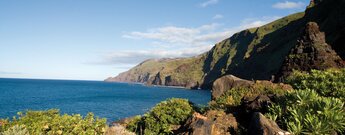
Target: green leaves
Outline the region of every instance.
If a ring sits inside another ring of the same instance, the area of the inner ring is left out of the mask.
[[[307,89],[305,90],[298,90],[291,92],[285,95],[282,101],[270,107],[270,113],[266,115],[271,117],[276,116],[276,120],[280,125],[288,130],[294,134],[330,134],[334,132],[342,132],[345,128],[345,117],[344,102],[336,98],[330,97],[323,97],[319,95],[316,91]],[[279,110],[283,110],[280,113]]]
[[[105,132],[106,124],[106,119],[94,118],[94,114],[90,113],[84,118],[79,114],[71,115],[66,114],[60,115],[59,110],[53,109],[45,111],[28,111],[24,114],[20,112],[18,114],[18,118],[14,119],[2,127],[4,131],[14,129],[19,129],[15,126],[20,125],[24,126],[27,131],[31,134],[70,134],[74,135],[81,134],[102,134]]]
[[[339,98],[344,101],[345,101],[345,69],[328,69],[330,70],[323,71],[313,70],[309,73],[305,73],[297,71],[294,71],[292,75],[288,77],[287,82],[288,83],[292,85],[295,89],[310,89],[314,90],[319,94],[322,96],[329,97],[334,97]]]
[[[185,99],[171,98],[158,104],[142,117],[137,116],[128,124],[127,129],[128,129],[134,132],[140,133],[140,129],[143,129],[144,134],[152,135],[163,134],[172,134],[173,126],[175,125],[179,125],[186,121],[189,116],[191,116],[192,112],[193,112],[193,108],[191,104],[188,100]]]

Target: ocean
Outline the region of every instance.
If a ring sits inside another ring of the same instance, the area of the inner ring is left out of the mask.
[[[110,122],[131,116],[144,114],[146,112],[156,104],[163,100],[174,97],[179,98],[186,98],[196,104],[206,105],[210,98],[210,91],[206,90],[190,90],[174,88],[160,87],[150,87],[139,84],[118,83],[114,83],[99,81],[82,81],[60,80],[49,80],[27,79],[10,79],[0,78],[0,118],[11,118],[16,115],[18,111],[35,110],[45,110],[54,108],[59,109],[61,113],[74,114],[81,114],[84,116],[89,112],[93,112],[97,116],[103,118],[107,118],[107,121]]]

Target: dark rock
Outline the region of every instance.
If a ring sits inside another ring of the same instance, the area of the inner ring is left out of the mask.
[[[274,95],[259,95],[253,99],[250,97],[244,97],[241,102],[241,105],[243,109],[246,113],[255,112],[267,112],[268,110],[268,106],[273,103],[272,102],[271,99],[274,98]]]
[[[305,71],[309,71],[313,69],[324,70],[330,68],[340,68],[345,66],[341,58],[337,54],[331,47],[331,46],[326,43],[325,36],[325,32],[320,32],[319,27],[316,22],[309,22],[306,26],[304,32],[298,41],[297,45],[291,49],[290,53],[286,57],[280,70],[276,76],[277,82],[283,82],[294,70]]]
[[[215,99],[221,96],[226,91],[232,89],[230,88],[239,87],[250,87],[254,82],[242,79],[239,78],[232,75],[227,75],[218,79],[213,83],[212,90],[212,99]]]
[[[189,118],[186,123],[181,130],[183,132],[179,132],[178,134],[183,135],[230,135],[230,132],[233,131],[237,130],[238,126],[236,119],[232,114],[227,114],[222,111],[218,111],[212,110],[207,112],[204,116],[198,113],[194,113],[192,117]]]
[[[256,113],[253,113],[252,117],[248,131],[248,135],[290,135],[290,133],[279,128],[279,126],[273,121],[269,119],[268,119],[263,115],[259,112],[254,112]]]

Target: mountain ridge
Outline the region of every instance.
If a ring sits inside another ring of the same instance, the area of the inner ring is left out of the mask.
[[[190,88],[197,88],[210,89],[214,81],[218,78],[225,75],[230,74],[246,79],[253,80],[271,80],[278,72],[282,66],[285,58],[289,53],[292,48],[296,46],[298,39],[301,35],[306,24],[311,21],[315,22],[320,25],[320,30],[324,32],[326,36],[326,40],[343,60],[345,56],[345,50],[343,45],[345,37],[345,10],[342,8],[345,4],[345,0],[323,1],[319,0],[317,1],[311,1],[311,3],[304,12],[296,13],[274,21],[263,26],[244,30],[234,34],[230,37],[218,43],[209,51],[194,57],[174,59],[164,59],[159,62],[148,60],[117,76],[106,80],[107,81],[134,82],[138,82],[145,83],[149,85],[156,85],[179,86]]]

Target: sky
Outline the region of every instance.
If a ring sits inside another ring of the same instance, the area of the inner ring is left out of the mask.
[[[207,51],[218,42],[229,37],[233,34],[247,28],[260,26],[293,13],[304,11],[310,0],[206,0],[88,0],[0,0],[0,78],[24,78],[49,79],[96,80],[102,80],[108,77],[116,75],[129,69],[144,60],[154,58],[191,57]]]

